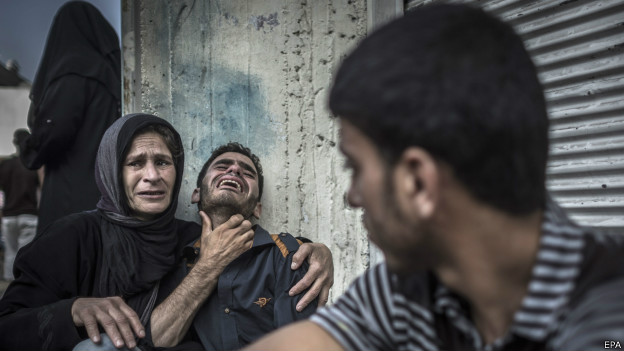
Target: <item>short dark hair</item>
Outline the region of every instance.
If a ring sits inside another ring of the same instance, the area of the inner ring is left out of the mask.
[[[257,171],[259,190],[258,201],[260,201],[262,197],[264,180],[262,167],[258,156],[252,153],[250,149],[237,142],[230,142],[214,149],[210,157],[204,164],[197,178],[197,188],[201,187],[202,182],[209,167],[216,158],[221,155],[228,152],[233,152],[241,154],[251,159]]]
[[[483,10],[464,5],[436,4],[415,9],[370,35],[346,58],[338,71],[330,93],[329,106],[333,113],[353,124],[373,141],[389,167],[395,165],[405,149],[411,146],[419,146],[431,153],[433,157],[450,165],[455,175],[471,194],[485,203],[515,215],[527,214],[545,205],[545,172],[548,153],[548,120],[543,92],[535,67],[520,38],[509,25],[487,14]]]
[[[29,136],[30,134],[27,129],[21,128],[20,129],[16,129],[13,134],[13,144],[17,147],[19,147],[23,140]]]

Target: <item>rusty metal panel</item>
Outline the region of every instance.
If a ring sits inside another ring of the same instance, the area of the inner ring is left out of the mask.
[[[551,145],[547,184],[551,193],[575,220],[586,225],[608,229],[624,234],[624,0],[585,1],[579,0],[559,1],[547,0],[532,1],[506,0],[484,1],[451,1],[458,3],[473,3],[512,24],[522,37],[537,66],[545,91],[551,123]],[[437,1],[433,0],[407,0],[405,4],[406,11]]]

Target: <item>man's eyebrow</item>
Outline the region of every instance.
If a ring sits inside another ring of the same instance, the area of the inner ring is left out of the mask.
[[[257,173],[252,166],[245,162],[240,162],[238,163],[242,166],[241,167],[250,172],[254,175],[258,174]]]
[[[235,162],[239,164],[241,168],[245,169],[245,170],[250,172],[254,175],[257,175],[257,173],[251,165],[243,161],[235,161],[231,159],[225,158],[213,162],[213,166],[214,166],[222,164],[223,165],[229,165],[227,166],[234,164]]]

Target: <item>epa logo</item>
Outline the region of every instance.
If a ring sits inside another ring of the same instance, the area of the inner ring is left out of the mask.
[[[604,346],[605,349],[621,349],[621,343],[618,341],[605,341]]]

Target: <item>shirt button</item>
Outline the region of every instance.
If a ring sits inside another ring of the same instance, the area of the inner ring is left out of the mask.
[[[229,308],[225,308],[225,310],[224,310],[226,314],[229,314],[230,313],[230,309]]]

